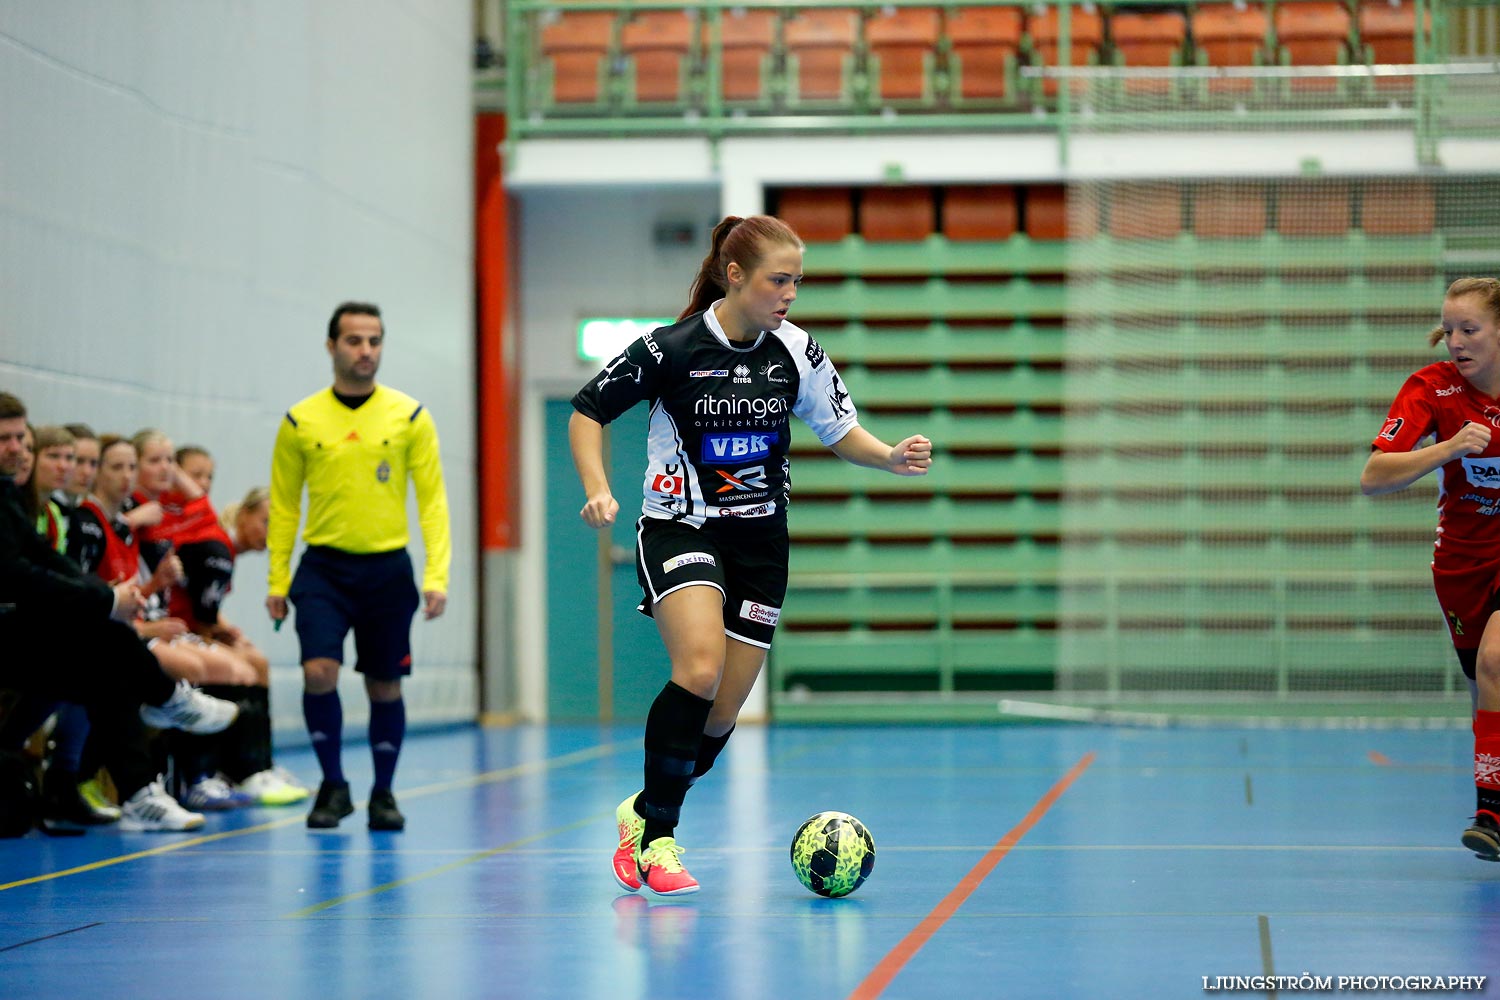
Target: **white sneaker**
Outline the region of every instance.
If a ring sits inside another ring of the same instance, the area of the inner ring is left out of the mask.
[[[238,785],[238,790],[249,797],[257,804],[264,806],[278,806],[292,804],[306,800],[310,794],[309,790],[286,779],[278,768],[272,768],[249,776]]]
[[[159,729],[176,729],[199,735],[217,733],[228,727],[237,717],[239,709],[237,704],[210,696],[194,688],[185,681],[179,681],[171,697],[160,706],[142,705],[139,713],[146,724]]]
[[[122,805],[118,829],[130,832],[177,832],[198,829],[204,825],[205,819],[203,815],[184,809],[177,801],[167,794],[159,778],[139,790]]]
[[[181,798],[181,804],[192,811],[220,811],[238,808],[254,804],[254,799],[244,792],[234,788],[221,775],[205,776],[190,786]]]

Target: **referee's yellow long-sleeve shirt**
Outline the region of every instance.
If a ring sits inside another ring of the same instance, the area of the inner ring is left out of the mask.
[[[354,410],[346,406],[327,388],[302,400],[288,410],[279,427],[273,455],[268,541],[270,596],[286,596],[291,585],[291,557],[301,516],[301,499],[304,483],[308,494],[308,517],[301,537],[309,545],[325,546],[356,554],[385,552],[405,547],[409,540],[406,501],[408,477],[414,482],[426,558],[421,590],[447,592],[451,555],[448,508],[435,422],[421,403],[400,391],[378,384],[372,396]]]

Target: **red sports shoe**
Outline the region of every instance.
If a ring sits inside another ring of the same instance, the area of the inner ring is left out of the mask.
[[[636,814],[633,806],[638,793],[632,793],[617,808],[618,845],[613,857],[613,873],[618,884],[628,892],[637,892],[641,886],[641,881],[638,864],[645,823],[643,818]]]
[[[680,857],[684,850],[672,837],[661,837],[651,842],[639,855],[639,881],[658,894],[671,896],[689,894],[699,890],[699,883],[683,867]]]

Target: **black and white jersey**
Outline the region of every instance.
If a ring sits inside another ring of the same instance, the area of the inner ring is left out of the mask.
[[[571,403],[580,413],[606,425],[641,401],[650,401],[650,411],[642,511],[646,517],[681,520],[698,527],[715,518],[784,517],[790,486],[787,457],[791,414],[803,420],[826,446],[837,443],[858,423],[855,407],[832,363],[812,336],[789,322],[741,346],[729,340],[711,309],[638,338],[575,395]]]

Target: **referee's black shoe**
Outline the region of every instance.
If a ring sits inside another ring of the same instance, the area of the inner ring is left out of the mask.
[[[393,792],[389,789],[373,789],[367,807],[369,829],[377,831],[404,831],[405,820],[404,815],[399,811]]]
[[[336,828],[342,819],[354,811],[347,782],[331,783],[325,780],[321,783],[312,809],[307,817],[306,824],[309,829],[329,829]]]
[[[1462,834],[1462,842],[1465,847],[1473,851],[1481,860],[1500,861],[1500,826],[1492,816],[1487,813],[1481,812],[1474,817],[1474,823]]]

